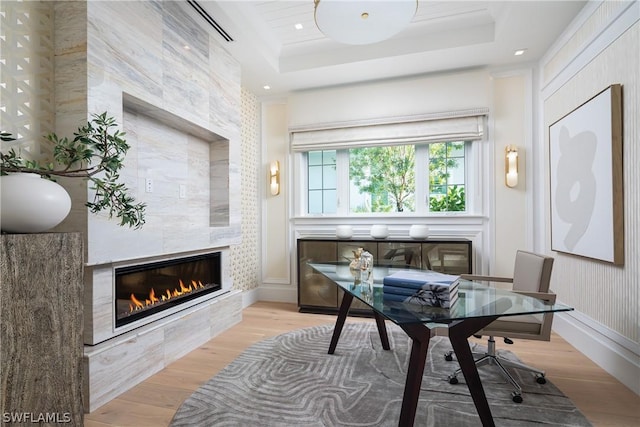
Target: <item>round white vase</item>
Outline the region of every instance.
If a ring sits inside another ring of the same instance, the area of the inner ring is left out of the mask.
[[[388,237],[389,233],[387,225],[372,225],[370,232],[371,237],[374,238],[379,239],[383,239]]]
[[[60,184],[41,178],[39,174],[21,173],[14,173],[0,177],[0,227],[4,232],[15,233],[37,233],[47,231],[53,228],[63,221],[69,213],[71,208],[71,199],[66,190]]]
[[[417,224],[415,224],[410,227],[409,232],[410,237],[414,239],[425,239],[428,237],[429,233],[429,229],[427,225]]]
[[[352,226],[348,225],[340,225],[336,226],[336,236],[341,239],[348,239],[352,237],[353,233],[353,231]]]

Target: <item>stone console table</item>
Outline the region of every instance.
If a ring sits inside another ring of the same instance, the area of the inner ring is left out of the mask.
[[[39,234],[1,235],[0,258],[0,352],[1,398],[0,423],[8,425],[83,425],[82,373],[83,341],[83,243],[80,233],[45,233]]]

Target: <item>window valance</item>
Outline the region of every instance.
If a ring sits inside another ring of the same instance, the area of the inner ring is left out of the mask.
[[[303,151],[324,150],[378,146],[413,144],[425,144],[433,142],[450,141],[466,141],[482,139],[484,131],[484,118],[488,113],[488,109],[477,109],[454,112],[443,113],[385,121],[381,120],[365,122],[332,124],[319,127],[290,129],[292,151]]]

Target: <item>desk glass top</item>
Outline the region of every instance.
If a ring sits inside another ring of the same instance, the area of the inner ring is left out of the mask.
[[[455,321],[473,318],[522,315],[527,314],[538,314],[552,312],[570,311],[574,309],[561,303],[551,304],[545,304],[542,300],[507,290],[490,287],[479,283],[461,279],[459,286],[458,299],[450,309],[386,300],[383,294],[383,278],[389,275],[406,269],[375,267],[373,272],[374,280],[373,294],[363,293],[363,285],[355,282],[348,265],[332,263],[308,263],[312,268],[332,281],[346,292],[352,295],[385,317],[397,324],[424,323],[450,323]]]

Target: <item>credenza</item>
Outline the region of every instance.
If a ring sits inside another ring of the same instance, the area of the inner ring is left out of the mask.
[[[417,268],[428,269],[449,274],[465,274],[472,273],[472,242],[467,239],[428,239],[424,240],[404,239],[359,239],[301,238],[297,241],[297,279],[299,312],[337,313],[343,292],[334,284],[308,266],[309,262],[319,263],[338,262],[347,267],[354,258],[354,252],[360,247],[373,255],[375,265],[403,268]],[[351,314],[367,315],[371,311],[362,304],[353,302]]]

